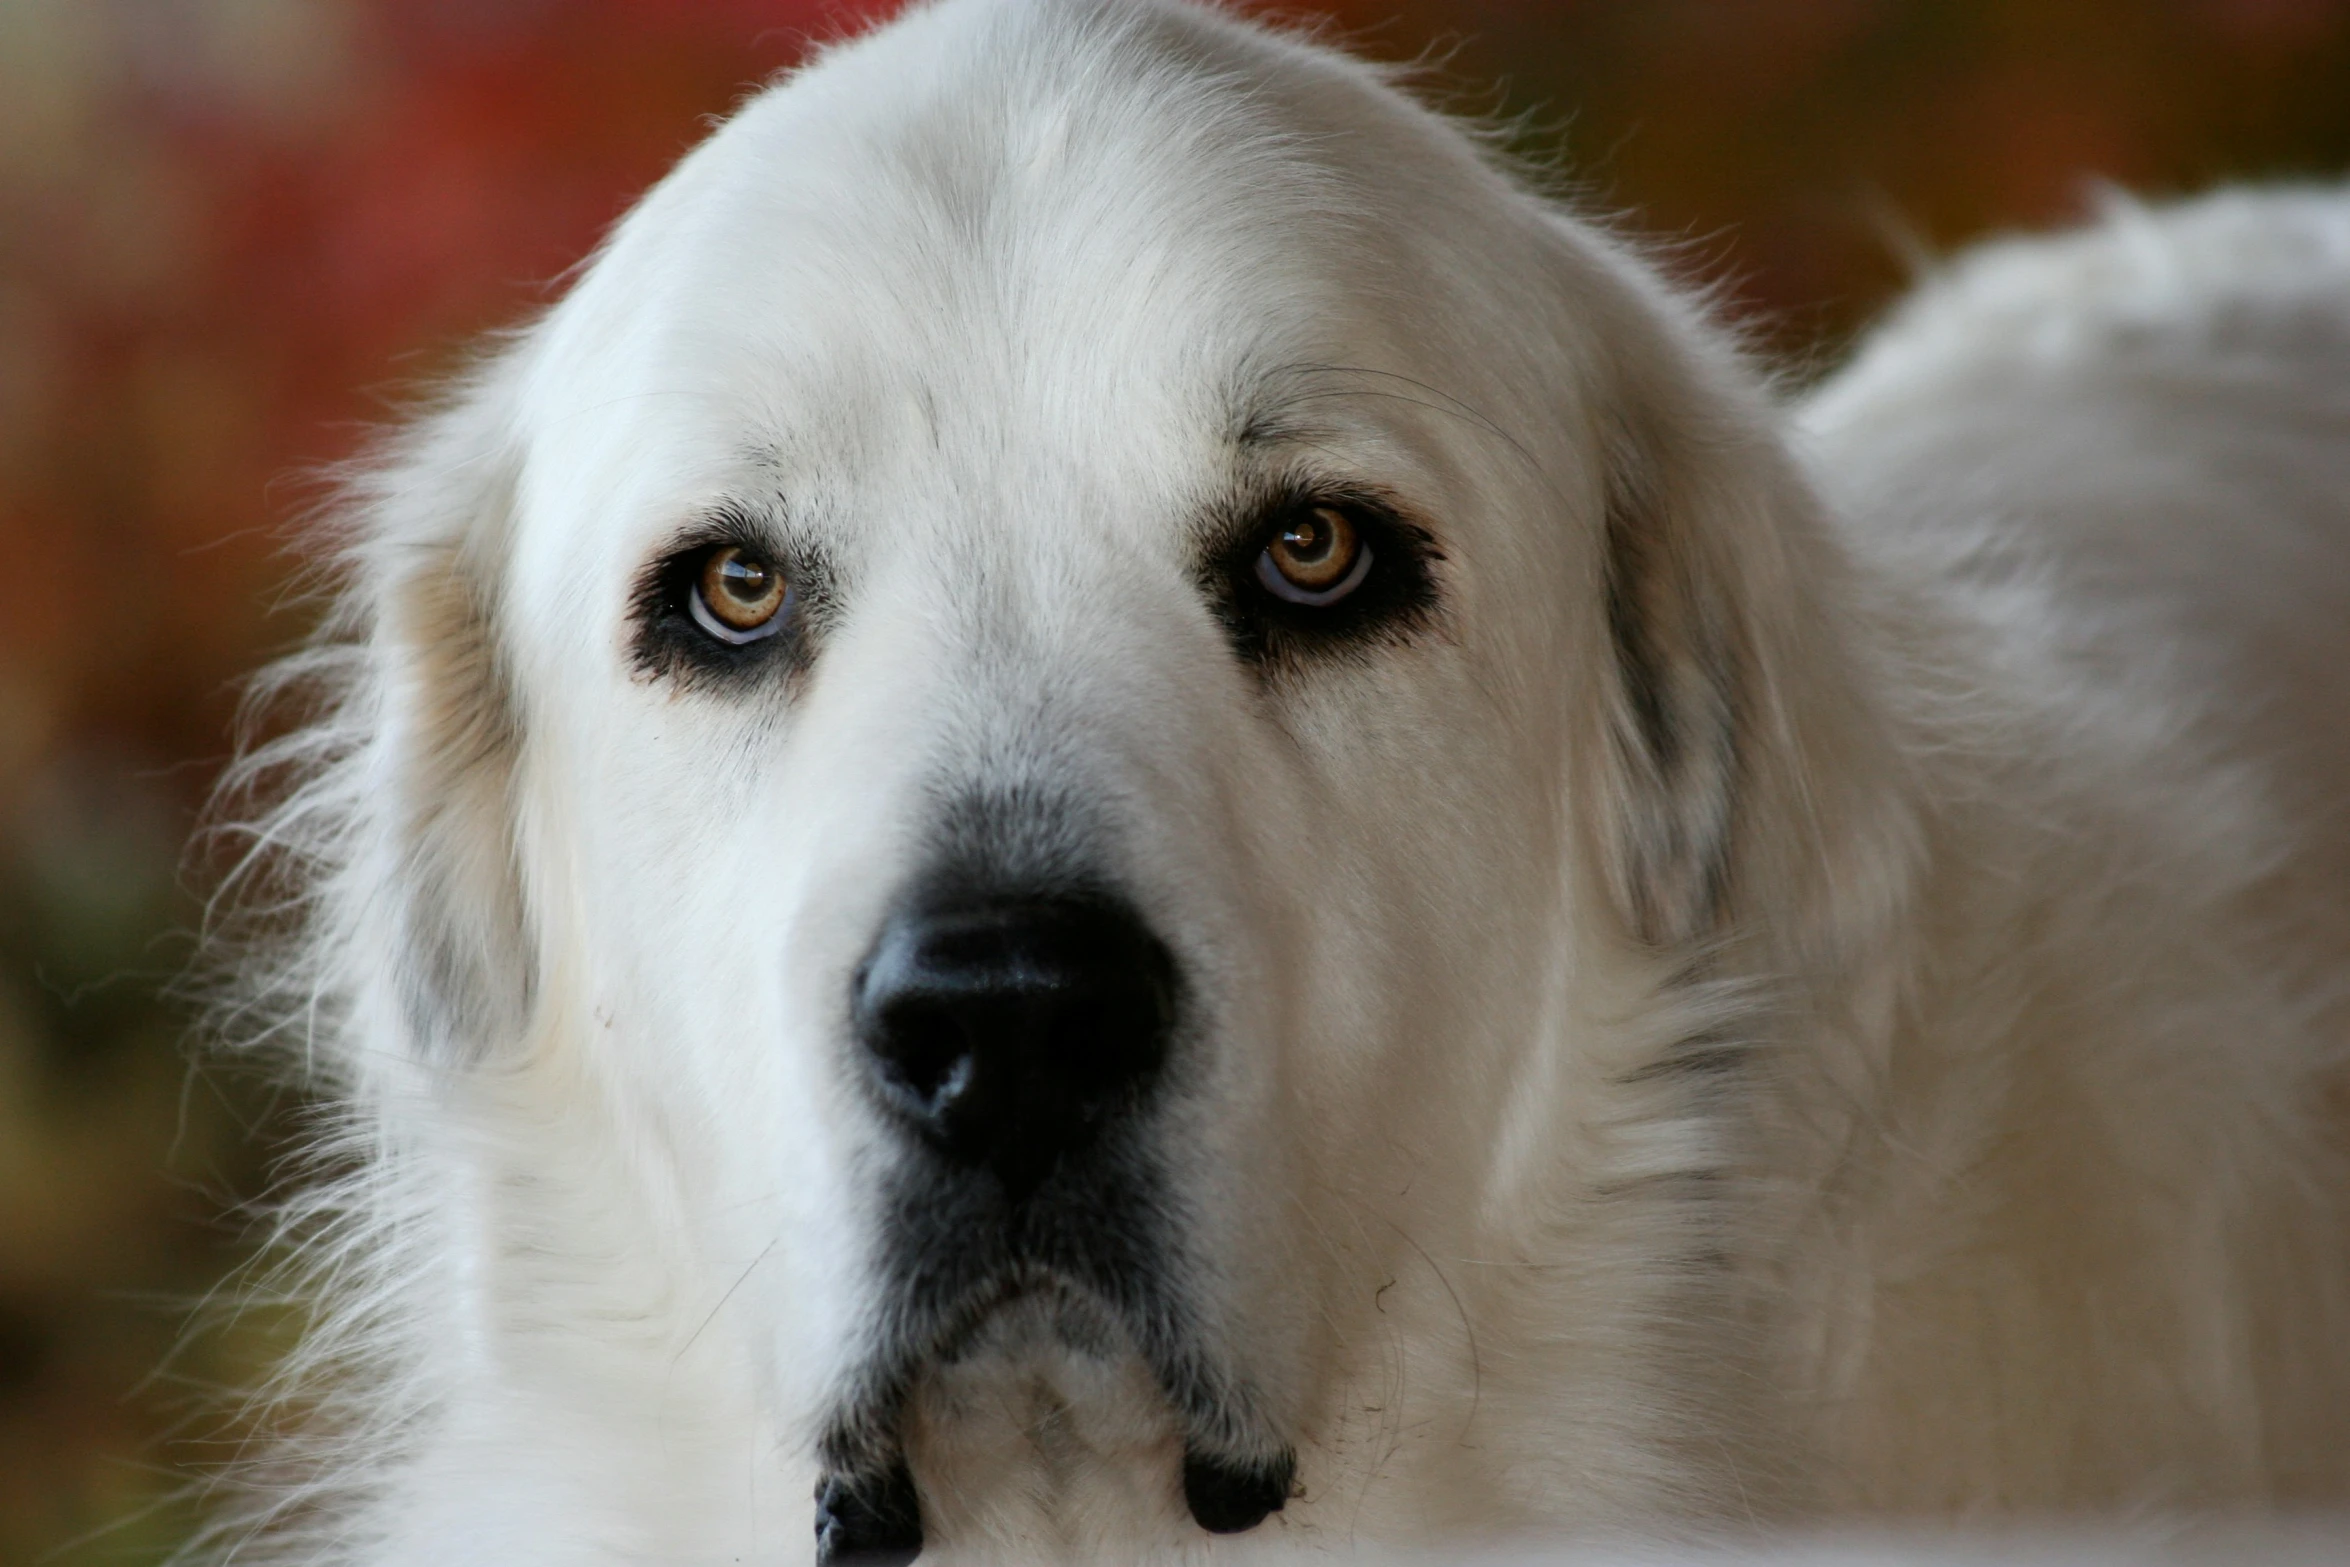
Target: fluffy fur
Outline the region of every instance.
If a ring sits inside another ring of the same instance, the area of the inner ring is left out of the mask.
[[[339,1116],[296,1226],[320,1308],[249,1554],[368,1564],[804,1561],[812,1481],[892,1304],[876,1185],[903,1156],[859,1084],[842,1012],[850,974],[961,790],[1021,802],[1028,831],[1097,861],[1152,919],[1187,973],[1190,1019],[1145,1131],[1170,1308],[1145,1323],[1043,1288],[983,1317],[891,1405],[937,1557],[1219,1551],[1182,1505],[1186,1444],[1294,1446],[1298,1494],[1243,1543],[1420,1543],[1533,1531],[1689,1533],[1778,1521],[2302,1504],[2350,1496],[2350,1231],[2343,979],[2350,920],[2350,193],[2244,192],[1979,251],[1924,286],[1825,388],[1783,407],[1707,311],[1610,232],[1534,193],[1466,134],[1339,53],[1167,0],[941,0],[755,97],[629,214],[568,295],[361,474],[342,513],[340,612],[282,682],[321,693],[314,718],[249,760],[247,901],[278,934],[244,950],[239,1030],[292,1041]],[[1234,518],[1281,485],[1381,494],[1421,532],[1430,601],[1350,641],[1237,642],[1208,582]],[[806,657],[736,680],[645,652],[647,570],[718,517],[801,563]],[[1179,1333],[1218,1391],[1182,1407],[1132,1343]]]

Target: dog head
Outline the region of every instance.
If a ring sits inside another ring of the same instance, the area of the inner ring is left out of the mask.
[[[631,213],[574,289],[373,479],[360,555],[370,666],[355,792],[358,1008],[497,1149],[533,1137],[619,1194],[674,1292],[641,1314],[735,1346],[765,1420],[819,1462],[836,1552],[956,1535],[1113,1541],[1247,1528],[1303,1493],[1460,1516],[1493,1486],[1580,1485],[1595,1517],[1668,1484],[1653,1334],[1719,1257],[1685,1195],[1714,1168],[1727,1047],[1693,983],[1737,954],[1766,896],[1791,947],[1838,850],[1793,830],[1756,842],[1757,805],[1862,786],[1820,767],[1856,711],[1806,584],[1833,570],[1736,356],[1620,246],[1527,191],[1460,131],[1340,55],[1179,5],[965,0],[921,11],[753,100]],[[1550,1469],[1459,1456],[1539,1418]],[[538,1165],[497,1189],[546,1191],[569,1177]]]

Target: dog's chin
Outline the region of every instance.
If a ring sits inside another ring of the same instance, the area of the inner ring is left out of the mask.
[[[1296,1473],[1293,1451],[1256,1395],[1257,1379],[1200,1329],[1199,1305],[1181,1285],[1181,1246],[1164,1232],[1168,1206],[1147,1158],[1105,1139],[1090,1159],[1063,1162],[1043,1185],[1008,1198],[1003,1186],[911,1157],[890,1194],[879,1328],[862,1374],[850,1380],[823,1439],[818,1518],[822,1561],[902,1559],[909,1547],[971,1541],[1099,1554],[1151,1549],[1170,1532],[1242,1533],[1285,1505]]]
[[[1193,1529],[1183,1485],[1185,1441],[1180,1419],[1123,1326],[1100,1302],[1048,1284],[1011,1295],[920,1371],[909,1394],[903,1429],[906,1452],[934,1532],[941,1540],[1021,1542],[1075,1552],[1154,1547]]]
[[[961,1552],[1063,1555],[1080,1558],[1150,1554],[1200,1535],[1252,1530],[1291,1495],[1295,1462],[1287,1446],[1257,1442],[1256,1453],[1235,1460],[1199,1441],[1197,1410],[1188,1420],[1113,1306],[1077,1287],[1042,1278],[1004,1288],[905,1372],[886,1449],[836,1441],[817,1495],[820,1564],[903,1562],[927,1545],[946,1544]]]

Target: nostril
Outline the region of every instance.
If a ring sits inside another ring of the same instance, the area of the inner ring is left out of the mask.
[[[1176,981],[1170,954],[1126,904],[1090,897],[926,903],[893,914],[855,978],[852,1016],[884,1100],[950,1154],[966,1162],[992,1164],[1010,1185],[1025,1187],[1156,1077],[1173,1021]]]
[[[961,1015],[932,997],[912,996],[882,1008],[870,1044],[886,1083],[908,1101],[908,1108],[925,1115],[936,1115],[970,1088],[976,1067],[972,1037]]]

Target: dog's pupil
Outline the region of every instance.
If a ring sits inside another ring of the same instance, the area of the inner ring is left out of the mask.
[[[735,556],[723,562],[720,571],[721,579],[728,595],[747,605],[756,605],[767,596],[771,585],[771,570],[762,563]]]

